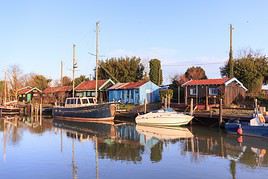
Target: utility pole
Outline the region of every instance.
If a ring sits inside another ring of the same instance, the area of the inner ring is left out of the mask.
[[[99,46],[98,40],[99,36],[99,22],[100,21],[96,22],[96,63],[95,78],[95,82],[96,80],[95,87],[95,92],[96,104],[98,100],[98,67],[99,63],[98,65],[99,48],[98,46]]]
[[[230,25],[230,44],[229,59],[228,64],[229,72],[228,77],[231,78],[234,76],[233,71],[234,66],[233,55],[232,39],[233,31],[234,29],[231,23]]]
[[[61,59],[61,71],[60,78],[61,86],[63,86],[63,61]]]
[[[73,79],[73,84],[72,82],[73,88],[72,87],[73,92],[72,94],[74,94],[71,96],[75,97],[75,93],[74,89],[75,87],[75,80],[74,82],[75,78],[75,70],[77,67],[77,62],[75,56],[75,49],[76,45],[74,43],[73,46],[73,69],[72,67],[73,77],[72,75]]]

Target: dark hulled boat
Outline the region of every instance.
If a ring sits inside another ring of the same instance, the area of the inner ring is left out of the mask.
[[[92,98],[88,98],[84,97],[83,98],[75,97],[73,98],[67,98],[64,107],[59,106],[53,108],[53,114],[54,118],[59,118],[63,120],[74,121],[82,122],[95,121],[112,121],[114,118],[116,110],[116,108],[115,104],[111,103],[96,104],[94,103]]]
[[[256,114],[255,117],[250,120],[250,122],[244,122],[237,120],[232,121],[228,121],[225,125],[225,129],[227,132],[228,133],[234,134],[251,136],[262,137],[268,137],[268,126],[265,122],[265,119],[263,115],[261,114]]]

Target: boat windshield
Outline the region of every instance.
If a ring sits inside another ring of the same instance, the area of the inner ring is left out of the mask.
[[[76,104],[76,102],[75,98],[69,98],[68,100],[67,98],[66,104]]]
[[[88,104],[89,102],[87,98],[83,98],[85,99],[82,99],[82,103],[84,104]]]

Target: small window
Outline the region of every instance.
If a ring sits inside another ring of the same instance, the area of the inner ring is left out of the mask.
[[[82,99],[82,103],[84,104],[88,104],[88,100],[86,99]]]
[[[67,104],[71,104],[71,99],[67,99]]]
[[[218,89],[216,88],[209,88],[209,95],[218,95]]]
[[[75,101],[75,99],[71,99],[71,103],[69,104],[76,104]]]
[[[196,95],[196,88],[190,88],[190,95]]]
[[[90,97],[89,102],[93,104],[94,103],[94,99],[92,97],[91,99]]]
[[[77,104],[81,104],[81,103],[80,99],[77,99]]]
[[[91,96],[94,97],[95,96],[95,92],[91,92]]]

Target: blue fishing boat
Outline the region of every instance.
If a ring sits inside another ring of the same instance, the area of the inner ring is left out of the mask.
[[[254,117],[248,122],[245,122],[237,120],[231,120],[226,123],[225,124],[225,129],[227,132],[228,133],[234,134],[251,136],[262,137],[268,137],[268,124],[265,123],[266,120],[265,119],[263,115],[258,113],[255,113]]]
[[[73,97],[71,98],[67,98],[65,102],[65,106],[57,106],[53,108],[53,116],[56,118],[60,118],[65,120],[82,122],[95,121],[112,121],[114,118],[116,110],[116,105],[111,103],[96,104],[93,99],[94,98],[83,97],[81,98],[77,97]]]

